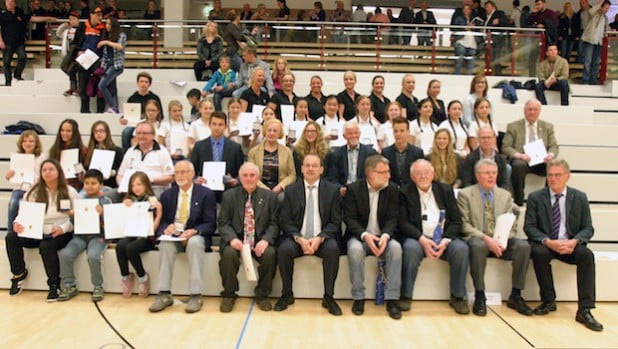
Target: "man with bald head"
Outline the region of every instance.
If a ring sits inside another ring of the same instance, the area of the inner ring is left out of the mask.
[[[410,177],[412,182],[401,189],[399,204],[398,239],[403,247],[403,266],[401,299],[399,305],[402,310],[409,310],[413,294],[413,290],[418,270],[423,258],[440,259],[448,261],[450,268],[450,294],[449,305],[459,314],[469,314],[469,309],[466,299],[466,291],[465,284],[468,267],[468,258],[469,250],[467,245],[461,238],[461,215],[451,186],[434,180],[435,175],[433,166],[428,160],[420,159],[414,162],[410,169]]]
[[[257,186],[261,176],[258,168],[254,163],[246,162],[239,168],[239,178],[241,185],[224,192],[218,219],[219,230],[221,237],[221,248],[220,272],[224,290],[220,293],[223,297],[220,307],[220,312],[231,312],[233,308],[239,287],[237,275],[240,264],[239,256],[244,244],[249,245],[252,255],[260,264],[258,271],[259,277],[255,291],[256,302],[261,311],[270,311],[272,307],[269,298],[272,288],[272,283],[276,270],[276,250],[274,245],[279,234],[278,215],[278,203],[276,195],[269,190]]]
[[[541,111],[541,103],[536,99],[529,99],[524,106],[524,118],[520,120],[509,123],[502,144],[502,152],[510,161],[512,168],[511,178],[512,182],[515,202],[518,206],[523,206],[524,202],[524,192],[525,178],[527,173],[531,172],[540,176],[546,176],[546,163],[555,158],[558,154],[558,146],[554,131],[553,124],[539,119]],[[524,145],[540,139],[542,140],[547,152],[544,162],[536,165],[530,166],[531,157],[524,152]]]

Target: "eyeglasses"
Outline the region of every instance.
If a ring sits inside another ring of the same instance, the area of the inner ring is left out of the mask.
[[[389,174],[390,172],[390,170],[385,170],[381,171],[372,171],[376,173],[377,173],[381,175]]]
[[[136,135],[147,135],[154,134],[154,132],[136,132]]]

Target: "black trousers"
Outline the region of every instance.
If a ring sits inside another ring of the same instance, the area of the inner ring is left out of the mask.
[[[87,89],[88,83],[93,74],[94,70],[98,67],[100,67],[99,61],[97,61],[87,70],[80,68],[78,74],[81,104],[80,113],[90,113],[90,98],[87,94]],[[104,98],[97,98],[97,113],[103,113],[105,108],[105,102]]]
[[[537,280],[540,288],[540,296],[542,301],[547,302],[555,301],[556,295],[554,286],[552,269],[550,263],[552,259],[557,259],[563,262],[576,265],[578,297],[578,305],[579,309],[589,309],[595,307],[595,264],[594,255],[590,249],[583,245],[577,245],[572,254],[566,255],[561,255],[539,243],[531,243],[532,251],[531,255]]]
[[[26,267],[23,248],[39,248],[46,274],[48,278],[47,283],[51,288],[52,285],[56,287],[60,285],[60,269],[57,251],[65,247],[72,238],[73,234],[64,234],[54,238],[39,240],[19,237],[16,233],[11,231],[7,233],[5,241],[12,275],[18,275],[24,272]]]
[[[146,273],[142,262],[140,254],[155,249],[155,244],[150,238],[142,238],[131,237],[127,238],[124,238],[118,241],[116,245],[116,255],[122,277],[129,275],[129,262],[132,264],[138,276],[143,277]]]
[[[21,78],[27,62],[27,58],[24,43],[16,45],[6,45],[6,47],[3,51],[3,63],[5,78],[5,82],[10,85],[12,78],[12,72],[11,63],[14,53],[18,54],[17,55],[17,65],[13,75],[17,78]]]
[[[193,67],[195,76],[196,77],[196,81],[202,81],[207,80],[202,77],[203,72],[206,71],[211,71],[212,75],[219,67],[219,66],[218,62],[216,62],[212,61],[209,67],[206,67],[206,63],[204,61],[200,60],[200,61],[195,62]]]
[[[527,163],[521,160],[517,159],[513,159],[511,162],[512,171],[511,175],[511,179],[513,188],[514,198],[515,203],[519,206],[522,206],[524,202],[524,193],[525,181],[526,175],[530,172],[536,174],[540,176],[546,176],[546,166],[544,163],[529,167]]]
[[[326,239],[314,254],[322,259],[324,290],[324,295],[333,296],[334,292],[334,287],[338,272],[339,266],[339,259],[340,251],[336,239]],[[300,257],[304,256],[302,249],[292,238],[286,237],[277,248],[279,269],[282,280],[282,294],[288,294],[293,292],[292,287],[293,283],[294,259]]]
[[[236,293],[239,289],[239,285],[237,275],[240,265],[240,252],[236,250],[228,244],[221,247],[221,258],[219,264],[224,291],[220,294],[224,297],[229,298],[236,298]],[[257,260],[260,264],[258,268],[258,282],[255,288],[255,296],[259,298],[268,298],[272,290],[272,282],[276,272],[276,266],[277,262],[276,255],[276,248],[272,246],[268,246],[262,255],[258,257],[252,252],[253,258]]]

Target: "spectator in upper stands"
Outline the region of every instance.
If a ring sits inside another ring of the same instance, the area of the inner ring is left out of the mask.
[[[118,19],[114,17],[110,17],[106,22],[106,30],[103,35],[102,39],[96,46],[102,49],[103,53],[101,63],[101,67],[106,71],[100,80],[98,86],[104,97],[107,105],[107,113],[118,114],[119,110],[118,94],[116,82],[116,78],[123,72],[125,60],[125,46],[126,48],[127,35],[121,31]]]
[[[159,144],[168,149],[174,162],[181,160],[187,157],[189,154],[184,151],[188,151],[188,134],[189,126],[187,122],[185,122],[183,114],[183,107],[179,100],[171,100],[168,105],[169,118],[166,122],[162,122],[157,132],[157,139]],[[187,136],[186,141],[185,139],[186,144],[180,144],[172,142],[174,139],[173,134],[183,134]]]
[[[322,78],[318,75],[313,75],[310,79],[310,93],[304,97],[307,101],[309,106],[309,115],[312,120],[316,120],[321,117],[325,115],[325,110],[324,106],[326,102],[326,96],[322,93],[322,89],[323,83]]]
[[[474,107],[474,118],[472,123],[469,128],[469,143],[471,149],[475,149],[478,145],[478,130],[484,126],[488,126],[495,130],[495,134],[498,134],[498,130],[497,127],[493,121],[491,115],[491,104],[488,99],[484,98],[480,98],[475,101]]]
[[[570,168],[568,163],[560,158],[548,162],[547,175],[547,187],[529,194],[525,218],[524,230],[532,246],[531,255],[540,292],[542,303],[533,310],[536,315],[545,315],[552,311],[556,311],[557,307],[555,302],[556,294],[550,262],[553,258],[577,266],[578,307],[575,320],[593,331],[603,331],[603,325],[596,320],[590,312],[595,306],[595,255],[587,246],[594,233],[594,229],[591,218],[590,207],[586,194],[567,185],[570,178]]]
[[[356,74],[352,71],[346,71],[343,76],[343,80],[345,89],[337,95],[339,104],[339,115],[343,117],[346,121],[352,119],[356,114],[356,100],[360,95],[355,91],[355,87],[357,82]]]
[[[450,132],[455,153],[457,153],[463,160],[470,153],[470,149],[468,139],[468,130],[466,126],[462,121],[462,103],[457,100],[452,100],[447,107],[447,120],[444,121],[437,127],[441,129],[446,129]]]
[[[347,10],[344,9],[344,2],[341,0],[336,1],[336,9],[331,13],[330,20],[332,22],[349,22],[352,20],[351,13]],[[333,43],[341,43],[345,42],[346,38],[344,32],[344,27],[335,27],[332,33]]]
[[[450,24],[450,25],[454,25],[455,23],[455,19],[463,15],[463,7],[467,5],[471,7],[472,9],[472,0],[462,0],[462,6],[458,8],[456,8],[451,17]]]
[[[566,2],[563,8],[564,12],[560,14],[559,19],[558,37],[559,51],[561,57],[565,58],[568,62],[576,42],[580,40],[580,23],[579,16],[575,13],[571,2]]]
[[[314,121],[308,121],[303,130],[296,144],[293,149],[293,154],[297,179],[303,179],[302,167],[303,161],[306,155],[312,154],[316,155],[320,158],[320,162],[324,164],[329,151],[329,146],[323,134],[322,129],[319,124]]]
[[[452,186],[455,190],[461,187],[461,166],[462,162],[460,157],[454,150],[452,143],[452,139],[451,135],[447,129],[438,129],[435,133],[430,154],[427,156],[427,160],[430,161],[435,170],[435,180]]]
[[[46,16],[41,13],[35,15],[34,13],[26,15],[22,9],[16,6],[16,0],[5,0],[6,9],[0,10],[0,48],[3,54],[3,67],[5,78],[5,85],[10,87],[13,76],[11,66],[13,54],[17,54],[17,65],[14,74],[15,80],[24,80],[22,76],[23,71],[26,65],[27,59],[25,48],[25,41],[27,33],[27,26],[29,22],[38,23],[43,24],[43,31],[45,25],[43,22],[56,20],[55,18]],[[32,39],[35,40],[34,36],[37,32],[33,30],[33,35]]]
[[[502,55],[502,50],[506,44],[506,34],[504,31],[497,29],[491,29],[491,55],[493,75],[502,75],[502,67],[501,63]],[[484,23],[484,27],[505,27],[509,25],[508,20],[504,12],[498,9],[494,2],[490,0],[485,3],[486,18]]]
[[[386,120],[386,105],[391,102],[389,98],[383,95],[385,84],[385,80],[383,75],[377,75],[372,78],[372,88],[371,93],[369,97],[371,101],[371,108],[372,116],[376,118],[380,123],[384,123]]]
[[[558,51],[557,44],[553,43],[546,46],[546,58],[544,61],[540,62],[537,71],[537,77],[539,81],[535,86],[535,90],[536,98],[545,106],[547,103],[545,95],[545,90],[551,90],[560,91],[561,101],[561,105],[569,105],[569,95],[570,89],[568,80],[569,76],[569,65],[567,60],[558,55]]]
[[[152,21],[153,20],[160,20],[161,18],[161,11],[157,8],[157,4],[155,0],[149,0],[147,6],[147,8],[142,18],[146,20]]]
[[[66,1],[61,1],[59,4],[59,9],[58,7],[59,12],[59,16],[56,18],[63,19],[68,19],[68,16],[69,14],[72,10],[72,5],[70,2]]]
[[[587,11],[592,7],[587,0],[579,0],[580,8],[576,14],[576,15],[579,20],[580,25],[579,29],[579,33],[580,40],[578,41],[577,52],[577,63],[583,63],[584,61],[583,50],[582,46],[584,42],[580,39],[585,29],[588,18]]]
[[[487,78],[482,74],[477,74],[472,78],[470,85],[469,95],[466,96],[463,101],[463,122],[467,127],[471,126],[474,120],[474,105],[477,99],[483,98],[487,98],[487,94],[489,89]]]
[[[416,4],[416,0],[409,0],[409,5],[401,8],[399,13],[398,22],[402,24],[415,24],[415,16],[414,9]],[[409,45],[411,40],[411,36],[412,28],[410,27],[402,27],[401,39],[403,45]]]
[[[83,166],[89,170],[95,149],[115,152],[110,174],[107,178],[103,178],[103,185],[108,188],[102,188],[106,191],[112,188],[117,188],[116,175],[121,163],[123,157],[123,153],[122,149],[114,144],[109,126],[105,121],[100,120],[93,123],[91,129],[90,138],[84,158]]]
[[[62,44],[61,53],[64,58],[62,59],[69,59],[74,60],[75,57],[73,57],[74,51],[72,44],[74,40],[77,29],[79,25],[79,15],[76,11],[71,11],[68,16],[68,21],[60,25],[56,30],[56,35],[62,39]],[[69,72],[70,84],[70,88],[63,93],[64,96],[79,96],[78,79],[78,70],[74,68],[73,70]],[[67,55],[71,55],[71,57],[66,57]]]
[[[237,79],[236,90],[232,93],[233,97],[240,98],[244,91],[249,88],[251,82],[250,80],[252,73],[252,71],[259,67],[264,70],[265,86],[261,86],[262,89],[269,94],[269,96],[273,94],[275,90],[273,84],[269,64],[257,58],[257,50],[253,47],[245,47],[242,54],[244,62],[240,66],[240,70],[238,70],[238,75]]]
[[[253,105],[257,105],[268,106],[270,99],[269,94],[262,89],[263,85],[266,80],[266,72],[263,68],[258,66],[252,70],[250,80],[250,84],[248,88],[244,90],[240,96],[241,102],[241,108],[243,112],[253,112]]]
[[[473,17],[477,17],[481,19],[485,21],[488,16],[489,15],[486,10],[482,5],[481,7],[481,1],[479,0],[472,0],[471,4]]]
[[[202,36],[198,39],[197,48],[197,53],[199,60],[193,65],[196,81],[205,81],[211,78],[219,67],[219,59],[223,52],[223,41],[219,35],[216,22],[209,21],[205,24],[202,31]],[[206,76],[204,76],[204,72],[206,72]]]
[[[317,21],[322,22],[326,20],[326,13],[324,9],[321,1],[318,1],[314,2],[314,7],[310,15],[310,19],[313,21]]]
[[[238,72],[241,68],[242,60],[240,57],[241,48],[244,56],[244,50],[246,47],[246,39],[241,35],[240,24],[240,17],[235,10],[230,10],[227,15],[227,18],[230,22],[226,26],[223,34],[223,38],[226,44],[226,54],[230,57],[232,69]]]
[[[277,6],[279,9],[279,11],[277,15],[274,19],[276,21],[286,21],[290,20],[290,9],[288,8],[286,0],[277,0]]]
[[[547,8],[546,0],[535,0],[535,5],[530,14],[527,25],[531,27],[545,29],[546,43],[556,43],[558,36],[558,27],[559,23],[558,16],[553,10]],[[536,57],[536,54],[530,57]]]
[[[60,11],[57,7],[56,9],[56,2],[53,0],[48,0],[48,4],[47,13],[48,16],[56,18],[60,17],[61,12]]]
[[[83,164],[87,149],[83,142],[77,121],[70,119],[65,119],[60,124],[53,144],[49,151],[49,158],[60,162],[62,157],[62,151],[72,149],[78,149],[78,159],[77,163]],[[65,173],[65,178],[70,174],[65,171],[73,171],[72,175],[73,178],[66,178],[67,183],[78,191],[82,189],[83,184],[78,177],[79,173],[75,173],[74,168],[64,169]]]
[[[489,159],[493,161],[497,164],[497,186],[509,190],[510,188],[510,180],[505,156],[498,152],[499,151],[495,148],[496,140],[496,135],[494,130],[488,126],[484,126],[478,130],[478,139],[479,146],[469,154],[463,162],[461,171],[462,187],[467,187],[477,183],[477,179],[475,175],[474,168],[477,162],[482,159]]]
[[[78,48],[78,57],[84,54],[88,50],[94,52],[100,59],[87,69],[80,66],[78,75],[79,79],[81,104],[80,113],[90,113],[90,96],[88,96],[86,87],[93,76],[96,69],[100,67],[100,61],[103,51],[98,45],[105,29],[105,25],[102,21],[103,12],[101,8],[97,7],[90,15],[87,21],[80,23],[75,35],[74,43]],[[97,113],[103,113],[106,101],[102,98],[97,98]]]
[[[172,296],[172,279],[174,268],[174,263],[178,252],[182,251],[186,252],[188,263],[190,297],[187,302],[185,309],[185,313],[194,313],[199,311],[203,305],[202,295],[204,288],[205,251],[209,251],[212,243],[212,237],[216,228],[216,206],[215,195],[210,189],[192,182],[196,171],[190,161],[179,161],[175,166],[174,176],[176,185],[165,191],[161,197],[162,217],[155,236],[177,236],[185,241],[159,241],[159,292],[155,300],[149,307],[149,312],[158,312],[174,304],[174,300]]]
[[[433,25],[437,24],[435,17],[432,11],[427,10],[427,1],[421,1],[420,6],[420,11],[416,12],[415,17],[415,24]],[[434,27],[423,27],[418,29],[417,36],[419,46],[432,46],[432,39],[434,36],[433,31]]]
[[[103,17],[106,19],[113,17],[119,19],[121,10],[118,6],[116,2],[116,0],[109,0],[109,4],[106,8],[104,7],[105,3],[105,1],[104,0],[100,0],[100,4],[99,6],[104,9],[103,12]]]
[[[80,0],[80,17],[83,18],[89,18],[90,14],[89,2],[86,0]]]
[[[446,113],[445,106],[443,100],[439,99],[438,97],[441,91],[441,82],[436,79],[431,79],[428,85],[427,92],[428,97],[432,103],[433,109],[433,113],[431,117],[432,122],[437,125],[441,123],[446,120]]]
[[[400,103],[403,109],[402,111],[405,117],[410,121],[415,120],[418,115],[418,100],[413,94],[415,87],[415,78],[413,74],[407,72],[402,78],[402,86],[400,95],[395,100]]]
[[[222,7],[221,2],[221,0],[215,0],[213,4],[213,8],[210,12],[208,18],[208,20],[212,21],[215,20],[222,20],[226,19],[227,16],[229,20],[229,11],[226,17],[226,15],[225,11]]]
[[[41,22],[33,21],[33,17],[37,18],[48,15],[46,10],[42,6],[40,0],[31,0],[30,3],[30,10],[29,14],[31,18],[30,17],[30,21],[36,23],[33,28],[31,32],[30,39],[33,40],[45,40],[45,23]]]
[[[237,83],[237,75],[235,71],[230,68],[230,57],[225,55],[219,57],[219,67],[204,87],[201,95],[204,97],[209,93],[213,93],[213,97],[215,110],[221,111],[223,98],[228,97],[232,97],[232,94],[236,87]]]
[[[363,23],[368,21],[368,14],[364,10],[363,5],[359,3],[355,10],[352,14],[351,21],[357,23]],[[370,39],[369,40],[368,36],[373,35],[363,31],[367,29],[366,25],[356,24],[356,26],[361,28],[359,35],[356,36],[356,43],[368,43]],[[349,36],[353,34],[347,33],[349,42],[351,41]]]
[[[509,21],[511,25],[517,28],[521,27],[521,18],[522,12],[520,8],[519,9],[520,4],[520,0],[514,0],[512,1],[512,5],[513,9],[509,15]]]
[[[262,3],[258,3],[256,12],[252,14],[251,21],[266,21],[270,20],[270,14],[267,10],[265,5]],[[256,43],[262,41],[262,35],[264,31],[264,26],[255,24],[250,30],[252,36]]]
[[[433,114],[433,103],[428,97],[419,102],[418,108],[419,110],[419,116],[411,124],[410,133],[413,138],[413,142],[417,147],[422,148],[425,155],[429,155],[432,145],[435,131],[437,130],[437,125],[430,120]]]
[[[524,187],[526,174],[530,172],[534,173],[540,176],[546,176],[546,163],[557,157],[559,148],[556,139],[553,124],[539,119],[541,111],[541,103],[535,99],[531,99],[526,102],[524,109],[524,119],[519,120],[509,123],[502,144],[502,152],[510,161],[512,168],[511,180],[513,185],[514,201],[519,206],[523,206],[524,202]],[[525,153],[523,145],[538,140],[542,140],[548,155],[544,158],[542,163],[530,165],[532,159],[530,155]]]
[[[273,66],[271,77],[275,91],[277,90],[281,90],[281,79],[282,75],[291,71],[288,63],[285,58],[280,56],[275,59]]]
[[[61,205],[62,201],[75,199],[79,198],[77,191],[73,188],[67,185],[62,167],[56,160],[48,159],[41,163],[39,181],[32,186],[25,195],[24,201],[42,203],[46,205],[44,220],[44,239],[38,240],[19,237],[25,230],[25,226],[31,222],[14,220],[13,225],[13,232],[9,232],[5,238],[7,253],[12,274],[10,294],[15,295],[19,294],[23,287],[23,281],[28,277],[28,271],[25,264],[23,248],[38,248],[44,264],[49,290],[47,301],[52,302],[58,300],[58,290],[60,286],[60,269],[57,251],[65,247],[72,237],[73,227],[71,216]]]
[[[346,140],[346,145],[335,148],[328,154],[327,161],[327,170],[325,178],[331,182],[338,183],[340,194],[345,197],[347,189],[347,185],[365,177],[364,168],[364,164],[367,157],[377,153],[371,146],[360,143],[360,130],[359,125],[355,122],[348,122],[344,124],[343,136]]]
[[[253,12],[251,11],[251,7],[249,3],[245,3],[244,2],[242,11],[240,11],[241,21],[249,21],[253,15]]]
[[[423,150],[409,143],[410,133],[410,122],[404,117],[400,116],[392,119],[392,128],[394,143],[382,150],[382,155],[389,160],[389,164],[391,175],[391,181],[395,183],[401,188],[410,182],[410,167],[416,160],[424,158]]]
[[[141,103],[141,114],[145,116],[146,110],[146,104],[149,100],[153,100],[157,102],[161,120],[165,117],[162,111],[160,98],[150,90],[152,83],[152,76],[147,72],[139,72],[136,79],[138,89],[127,100],[128,103]],[[121,136],[122,140],[122,146],[125,151],[131,147],[131,140],[136,127],[128,127],[124,129]],[[119,122],[123,125],[127,125],[128,121],[122,116]]]
[[[581,38],[582,42],[582,47],[584,59],[584,69],[582,79],[582,84],[587,84],[594,85],[598,84],[601,59],[601,50],[604,33],[609,30],[609,21],[607,14],[612,2],[605,0],[601,0],[588,11],[582,15],[587,16],[585,28]]]
[[[382,9],[378,6],[374,10],[374,15],[369,17],[368,22],[375,23],[390,23],[390,18],[386,14],[382,13]],[[389,33],[391,27],[387,26],[380,26],[380,32],[382,43],[385,44],[389,43]],[[373,27],[377,30],[378,27]]]
[[[469,26],[465,29],[461,28],[457,29],[453,38],[453,41],[455,49],[455,55],[457,56],[455,68],[455,74],[460,76],[464,59],[467,63],[466,66],[468,75],[472,75],[474,72],[474,60],[477,47],[476,36],[472,34],[472,29],[471,27],[475,25],[471,16],[472,14],[471,7],[468,5],[464,5],[462,15],[455,18],[454,25],[462,25]]]

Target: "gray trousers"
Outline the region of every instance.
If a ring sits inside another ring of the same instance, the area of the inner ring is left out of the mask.
[[[531,253],[531,248],[529,244],[526,240],[512,238],[508,240],[507,247],[500,259],[512,261],[512,287],[521,290],[525,289],[525,280]],[[484,277],[485,273],[487,257],[495,257],[494,253],[490,253],[487,246],[483,240],[477,237],[473,237],[468,240],[470,252],[470,271],[474,286],[476,291],[485,291],[485,286]]]
[[[201,295],[203,292],[203,277],[205,265],[205,240],[203,236],[199,235],[195,235],[188,240],[186,248],[179,242],[161,241],[159,245],[160,263],[159,280],[158,291],[171,291],[171,284],[176,256],[178,252],[186,251],[189,263],[189,291],[191,295]]]
[[[364,259],[371,251],[367,244],[355,238],[350,238],[347,243],[350,278],[352,285],[352,296],[354,300],[365,300],[364,271]],[[402,257],[402,248],[398,241],[391,239],[382,255],[378,258],[384,259],[386,263],[386,277],[387,279],[385,291],[385,300],[396,300],[400,299],[401,283]]]
[[[103,282],[103,278],[101,268],[103,254],[107,246],[105,241],[101,242],[99,236],[82,235],[84,236],[74,235],[70,242],[58,253],[60,265],[60,269],[61,285],[67,286],[71,286],[75,285],[74,266],[74,261],[81,252],[87,250],[87,259],[91,275],[91,281],[94,286],[102,286]]]

